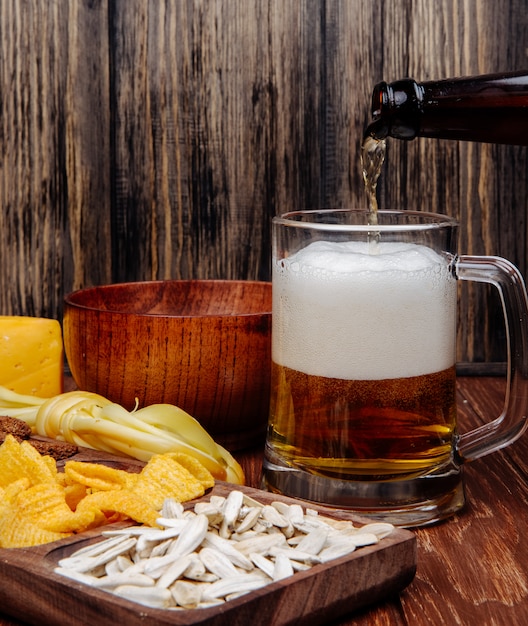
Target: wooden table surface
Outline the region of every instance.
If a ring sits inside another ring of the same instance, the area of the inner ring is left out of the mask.
[[[467,504],[463,511],[446,522],[426,528],[415,530],[418,544],[418,565],[415,579],[401,594],[352,615],[334,625],[366,626],[475,625],[512,626],[528,624],[528,434],[509,447],[467,465],[465,469]],[[459,382],[459,429],[461,433],[500,414],[504,397],[504,380],[499,377],[460,377]],[[261,449],[236,455],[246,471],[247,485],[258,487],[260,479]],[[0,626],[21,623],[6,617],[0,617]]]

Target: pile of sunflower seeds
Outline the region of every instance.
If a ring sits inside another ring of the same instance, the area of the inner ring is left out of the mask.
[[[227,497],[211,496],[210,500],[196,503],[194,509],[186,511],[180,503],[167,498],[157,521],[159,528],[133,526],[103,532],[104,540],[81,549],[60,560],[54,572],[150,607],[169,609],[188,609],[214,606],[319,564],[344,556],[363,546],[375,544],[395,530],[390,523],[372,523],[356,528],[351,521],[336,520],[320,515],[314,510],[277,501],[267,506],[235,489]]]

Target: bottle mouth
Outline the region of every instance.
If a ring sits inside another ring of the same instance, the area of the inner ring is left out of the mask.
[[[373,121],[369,127],[370,134],[377,139],[383,139],[388,136],[403,139],[414,139],[418,133],[420,125],[419,119],[422,108],[423,94],[420,86],[413,79],[404,79],[392,83],[380,82],[373,89],[371,105],[371,112]]]
[[[392,90],[389,84],[385,82],[381,82],[376,84],[373,90],[371,104],[371,111],[374,122],[379,119],[389,104],[389,94]]]
[[[389,85],[385,82],[381,82],[374,86],[372,95],[371,106],[372,121],[365,132],[364,136],[365,138],[369,136],[378,140],[382,140],[388,137],[390,129],[388,122],[388,117],[383,115],[384,111],[386,111],[389,105],[387,101]]]

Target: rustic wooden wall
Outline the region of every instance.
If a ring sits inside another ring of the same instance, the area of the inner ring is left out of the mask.
[[[411,76],[421,80],[528,67],[528,19],[524,0],[436,0],[388,0],[376,2],[345,0],[0,0],[0,313],[61,316],[63,294],[76,288],[105,282],[159,278],[269,278],[270,219],[275,212],[302,207],[365,205],[357,157],[361,136],[367,122],[370,93],[375,82]],[[527,272],[528,149],[430,140],[390,143],[387,166],[379,185],[381,206],[427,209],[456,215],[462,222],[461,252],[505,255]],[[462,286],[459,359],[474,362],[504,360],[498,299],[485,288]]]

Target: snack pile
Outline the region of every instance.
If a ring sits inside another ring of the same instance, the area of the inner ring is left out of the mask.
[[[28,547],[50,542],[92,528],[127,519],[154,527],[164,500],[169,497],[182,502],[202,496],[215,482],[210,472],[192,456],[178,452],[153,455],[142,470],[136,474],[99,464],[71,460],[65,461],[64,472],[58,471],[55,459],[42,455],[27,441],[18,441],[9,433],[0,447],[0,548]]]

